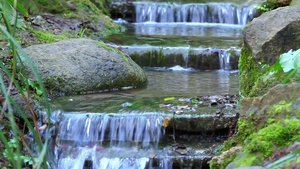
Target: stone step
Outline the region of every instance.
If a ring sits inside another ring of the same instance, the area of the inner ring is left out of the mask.
[[[205,169],[209,167],[207,162],[213,157],[210,154],[209,146],[212,146],[212,144],[201,145],[196,148],[189,147],[177,148],[175,144],[172,146],[167,146],[161,149],[138,149],[130,147],[125,148],[113,147],[108,148],[99,146],[89,147],[66,148],[61,145],[60,147],[56,147],[56,153],[59,157],[59,159],[55,159],[52,164],[51,168],[61,168],[70,169],[75,167],[80,168],[88,169],[89,168],[118,168],[122,169],[131,168],[148,168],[159,169],[166,168],[164,169],[175,168],[194,168]]]

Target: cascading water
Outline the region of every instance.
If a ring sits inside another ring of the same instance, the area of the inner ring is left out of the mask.
[[[135,10],[135,23],[127,23],[128,30],[123,33],[133,35],[131,36],[125,35],[123,39],[119,34],[115,36],[113,35],[108,38],[108,42],[113,42],[115,47],[121,48],[123,52],[128,53],[133,59],[136,62],[142,66],[151,67],[162,67],[160,66],[171,67],[177,65],[203,70],[213,70],[217,69],[226,70],[237,69],[237,63],[239,55],[239,49],[235,48],[240,44],[243,25],[252,20],[255,14],[255,10],[254,5],[248,6],[227,2],[191,3],[144,2],[131,2]],[[206,65],[214,62],[218,62],[218,66],[215,64]],[[147,60],[147,64],[142,63]],[[215,59],[216,54],[219,56]],[[178,58],[182,55],[182,59]]]
[[[109,114],[79,114],[69,113],[63,114],[58,133],[60,141],[74,141],[76,146],[77,145],[98,144],[102,145],[104,141],[109,141],[112,145],[116,145],[120,146],[128,142],[132,144],[139,145],[140,142],[143,147],[149,147],[150,143],[158,144],[159,140],[163,134],[162,123],[163,117],[156,115],[153,113],[149,115],[143,114],[143,117],[136,114],[127,112],[123,114],[119,112],[117,115]],[[72,127],[75,125],[77,127]]]
[[[136,22],[182,22],[218,23],[233,24],[244,25],[248,22],[253,19],[254,11],[254,7],[246,7],[230,3],[207,3],[199,4],[195,3],[191,4],[162,3],[140,2],[134,2],[136,13]]]
[[[115,114],[99,113],[67,113],[61,112],[61,119],[58,126],[56,141],[58,145],[54,147],[55,157],[54,162],[51,167],[59,169],[60,168],[71,169],[76,168],[80,169],[85,168],[91,168],[96,169],[100,168],[111,169],[146,168],[146,165],[150,165],[149,150],[151,150],[156,153],[157,146],[161,138],[164,134],[164,128],[162,127],[163,117],[157,112],[144,113],[136,112],[120,112]],[[173,165],[169,161],[168,166]],[[162,160],[160,165],[164,165]]]

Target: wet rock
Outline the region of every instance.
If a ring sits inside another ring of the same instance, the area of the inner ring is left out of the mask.
[[[31,46],[25,49],[26,53],[29,55],[35,66],[47,89],[59,93],[65,93],[69,94],[95,91],[98,92],[105,89],[120,89],[121,87],[132,86],[142,87],[147,81],[146,77],[142,69],[128,57],[118,50],[106,46],[104,43],[88,39],[69,39],[52,44],[36,45]],[[28,64],[25,64],[29,78],[34,79],[34,75]]]
[[[44,18],[42,16],[38,15],[37,16],[30,18],[33,20],[31,21],[34,25],[41,26],[45,26],[46,22]]]
[[[135,20],[135,15],[136,17],[135,11],[135,7],[133,3],[111,3],[110,5],[110,9],[111,17],[116,19],[118,18],[122,18],[127,20],[131,22],[134,22]]]
[[[296,34],[295,32],[298,32],[300,27],[300,6],[290,6],[281,8],[268,12],[263,15],[259,17],[254,19],[250,24],[246,25],[244,29],[243,36],[245,46],[251,50],[253,59],[257,62],[260,62],[264,64],[268,64],[272,65],[276,62],[281,54],[287,52],[291,49],[295,50],[300,48],[300,34]]]
[[[177,149],[176,152],[182,155],[187,155],[188,153],[186,149]]]

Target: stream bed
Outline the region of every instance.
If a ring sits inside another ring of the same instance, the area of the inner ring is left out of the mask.
[[[255,10],[253,6],[233,2],[196,3],[192,0],[185,2],[158,2],[145,1],[137,2],[114,1],[111,6],[112,17],[126,28],[120,33],[110,35],[103,40],[111,46],[118,48],[128,55],[144,69],[148,80],[147,87],[140,89],[133,89],[127,86],[121,90],[92,94],[60,97],[50,101],[52,114],[51,120],[54,124],[51,129],[52,133],[47,154],[50,168],[59,169],[171,169],[181,168],[190,169],[204,169],[209,168],[208,162],[214,154],[217,146],[228,137],[234,133],[238,117],[238,99],[239,87],[237,66],[240,50],[242,27],[254,17]],[[43,111],[40,118],[44,118]]]

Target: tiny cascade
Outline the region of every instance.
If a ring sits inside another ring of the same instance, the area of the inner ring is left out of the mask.
[[[124,145],[126,143],[133,143],[137,144],[141,143],[143,147],[149,147],[153,143],[158,144],[161,137],[164,133],[164,130],[162,126],[163,117],[156,115],[151,115],[147,116],[134,114],[130,115],[130,114],[125,115],[119,114],[114,115],[110,114],[98,114],[94,113],[86,114],[77,114],[67,113],[63,115],[58,132],[60,141],[69,141],[74,142],[75,146],[93,145],[98,144],[102,145],[103,141],[109,141],[111,145],[120,146]]]
[[[134,2],[136,13],[136,22],[189,22],[212,23],[235,24],[240,25],[244,25],[253,19],[255,7],[251,6],[248,7],[231,3],[199,3],[183,4],[156,2]]]
[[[56,166],[52,164],[51,168],[58,169],[62,168],[67,169],[129,169],[127,168],[140,169],[150,168],[152,169],[156,168],[163,169],[171,169],[173,165],[172,157],[167,156],[163,155],[156,159],[149,157],[149,152],[146,150],[137,150],[133,148],[128,149],[127,147],[122,149],[118,148],[104,148],[100,151],[95,147],[92,148],[79,148],[62,152]]]
[[[122,46],[122,51],[130,55],[131,56],[135,55],[139,55],[138,59],[144,56],[149,56],[149,55],[153,58],[166,58],[170,57],[173,58],[178,57],[177,56],[182,58],[183,63],[177,63],[177,65],[179,64],[185,68],[189,67],[188,63],[189,63],[191,57],[198,57],[200,58],[206,56],[211,56],[215,54],[219,57],[219,69],[224,70],[231,70],[232,66],[230,60],[232,56],[230,52],[228,51],[232,51],[236,54],[235,55],[239,56],[240,50],[236,48],[223,49],[213,48],[204,48],[198,47],[200,48],[186,47],[167,47],[147,46]],[[170,67],[174,66],[176,65],[170,65],[172,66]],[[160,66],[162,65],[157,65]]]
[[[230,64],[230,60],[231,54],[225,50],[220,50],[219,53],[220,69],[223,70],[230,70],[231,68]]]
[[[106,151],[100,152],[102,151],[97,151],[95,147],[90,149],[84,148],[78,149],[74,151],[70,151],[61,155],[63,156],[59,159],[57,168],[72,169],[88,169],[86,168],[93,169],[118,169],[139,168],[146,168],[147,163],[149,162],[149,158],[147,157],[141,157],[133,158],[135,157],[129,158],[116,156],[114,157],[109,157],[111,156],[111,152]],[[115,151],[120,154],[127,155],[125,150],[121,151],[116,150],[112,150],[110,151]],[[70,154],[74,154],[71,157]]]

